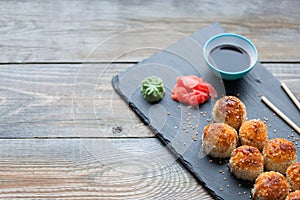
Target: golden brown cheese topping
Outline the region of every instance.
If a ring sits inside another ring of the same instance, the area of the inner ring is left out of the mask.
[[[252,121],[247,121],[243,122],[242,126],[240,130],[240,134],[241,134],[247,138],[251,140],[251,139],[257,141],[263,142],[266,140],[267,136],[267,130],[266,126],[262,121],[258,120],[250,120]]]
[[[287,196],[286,200],[300,200],[300,190],[298,190],[296,191],[291,193]]]
[[[258,177],[255,182],[255,185],[256,189],[254,194],[253,195],[254,199],[256,199],[259,197],[266,197],[266,199],[281,199],[286,196],[289,192],[289,187],[288,183],[286,179],[282,174],[275,172],[270,171],[272,172],[266,172],[258,176]]]
[[[225,96],[219,100],[216,106],[217,109],[215,113],[215,118],[220,119],[224,119],[224,122],[227,123],[237,129],[238,128],[240,127],[241,123],[245,117],[246,115],[246,110],[243,104],[237,97],[231,96]]]
[[[293,183],[293,185],[295,185],[299,187],[300,189],[300,162],[298,162],[293,164],[287,169],[286,173],[289,178]]]
[[[276,139],[269,140],[267,144],[265,146],[263,150],[263,154],[267,157],[271,159],[275,162],[287,161],[294,160],[296,157],[296,149],[293,143],[283,138],[274,138]]]
[[[237,148],[232,152],[231,157],[233,164],[234,162],[236,166],[243,168],[247,167],[250,168],[255,168],[260,167],[263,163],[263,157],[259,150],[252,146],[244,145]]]
[[[228,149],[235,140],[237,140],[237,134],[235,130],[236,129],[234,129],[228,125],[223,123],[212,123],[214,124],[210,124],[205,127],[203,133],[203,137],[207,142],[216,144],[214,146],[218,147],[220,152],[224,152],[228,150]]]

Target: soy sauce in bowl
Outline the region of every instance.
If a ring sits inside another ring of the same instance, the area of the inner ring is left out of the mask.
[[[256,48],[252,42],[243,36],[232,33],[223,33],[214,36],[208,40],[205,44],[203,48],[203,53],[204,59],[208,66],[211,70],[213,74],[224,79],[229,80],[233,80],[238,79],[242,77],[252,70],[257,63],[258,55]]]
[[[208,58],[210,63],[220,70],[227,72],[236,72],[246,70],[250,65],[250,57],[248,53],[243,49],[239,47],[231,45],[220,45],[211,50],[211,51]]]

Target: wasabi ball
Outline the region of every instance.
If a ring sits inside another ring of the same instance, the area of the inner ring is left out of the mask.
[[[144,99],[149,102],[152,103],[162,100],[165,94],[165,90],[164,88],[162,79],[158,77],[154,76],[149,76],[151,77],[146,77],[142,82],[141,92]]]

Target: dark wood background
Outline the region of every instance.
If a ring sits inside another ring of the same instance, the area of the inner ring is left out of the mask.
[[[96,199],[211,199],[211,197],[184,167],[174,159],[172,155],[114,92],[110,82],[113,75],[120,72],[176,41],[186,34],[190,34],[216,20],[230,32],[234,32],[248,37],[257,46],[260,61],[280,80],[285,82],[296,95],[300,98],[300,18],[299,14],[300,2],[296,0],[274,1],[253,0],[241,2],[237,0],[219,1],[137,1],[31,1],[0,1],[0,183],[0,198],[13,198]],[[108,143],[116,147],[119,151],[103,153],[98,149]],[[138,160],[127,155],[138,152]],[[152,157],[161,155],[165,163]],[[83,91],[82,85],[96,91]],[[154,48],[142,48],[136,51],[128,52],[140,47],[156,47]],[[161,38],[166,33],[171,33],[166,37]],[[106,40],[102,46],[96,46]]]

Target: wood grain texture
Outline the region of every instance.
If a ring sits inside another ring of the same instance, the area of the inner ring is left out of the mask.
[[[153,137],[154,135],[136,116],[128,107],[128,106],[114,91],[111,85],[111,77],[133,65],[131,64],[115,64],[111,65],[103,64],[73,65],[61,64],[62,65],[54,64],[47,65],[36,64],[32,65],[0,65],[0,137],[5,138],[59,137]],[[300,64],[264,64],[276,77],[285,82],[292,91],[300,98]]]
[[[258,49],[260,60],[276,62],[281,61],[295,64],[264,64],[275,76],[286,83],[300,99],[300,59],[299,54],[300,26],[299,1],[295,0],[272,1],[254,0],[241,3],[237,0],[196,1],[182,2],[177,0],[153,1],[132,0],[126,1],[97,1],[61,0],[33,1],[2,0],[0,4],[0,181],[0,199],[213,199],[191,175],[159,141],[154,135],[136,116],[111,88],[111,77],[133,64],[108,64],[112,62],[138,62],[187,35],[212,22],[217,21],[229,31],[244,35],[253,41]],[[108,63],[83,64],[79,64],[83,62],[104,62]]]
[[[0,1],[0,62],[4,63],[13,62],[82,62],[92,49],[97,47],[93,54],[89,57],[89,61],[111,61],[117,59],[125,61],[139,61],[144,58],[175,42],[184,35],[192,33],[206,25],[215,21],[219,22],[230,32],[241,34],[252,40],[258,49],[260,60],[269,61],[299,61],[300,19],[299,9],[300,2],[296,0],[277,0],[273,1],[255,0],[247,1],[242,3],[237,0],[230,0],[225,3],[221,0],[213,1],[194,1],[182,2],[175,0],[160,1],[156,0],[152,1],[132,0],[125,2],[121,0],[111,2],[107,0],[101,1],[74,1],[68,0],[62,1],[58,0],[52,1],[7,1]],[[101,46],[96,46],[104,41]],[[154,29],[147,29],[154,26]]]
[[[168,150],[156,139],[122,139],[118,140],[98,139],[25,139],[20,140],[16,139],[0,139],[0,199],[6,199],[82,199],[199,199],[212,199],[208,194],[187,171],[184,167],[180,165]],[[104,149],[110,145],[114,148]]]

